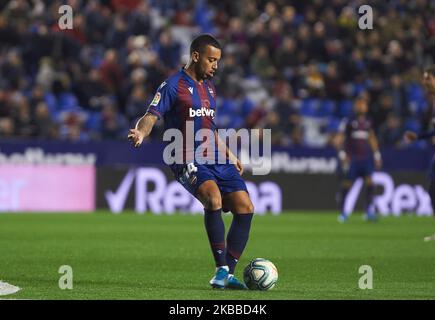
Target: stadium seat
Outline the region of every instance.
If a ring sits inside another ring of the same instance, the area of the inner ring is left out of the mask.
[[[95,131],[100,131],[101,127],[101,114],[97,112],[89,112],[88,115],[87,120],[85,124],[85,128]]]
[[[352,115],[353,111],[353,104],[351,100],[343,100],[339,103],[338,108],[338,117],[342,118],[349,117]]]
[[[318,114],[319,117],[327,117],[331,116],[335,113],[336,105],[334,101],[330,100],[322,100],[320,107],[317,114]]]
[[[65,92],[60,95],[58,103],[61,110],[66,111],[71,111],[75,110],[78,105],[78,101],[75,95],[71,93],[67,92]]]

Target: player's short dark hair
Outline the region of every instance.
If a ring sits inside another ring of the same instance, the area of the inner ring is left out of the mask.
[[[221,47],[218,41],[212,36],[208,34],[204,34],[197,36],[192,42],[190,46],[190,54],[191,54],[195,51],[200,52],[198,53],[203,53],[207,46],[210,45],[216,48],[221,50]]]
[[[435,77],[435,65],[432,65],[430,66],[423,71],[426,72],[432,76]]]

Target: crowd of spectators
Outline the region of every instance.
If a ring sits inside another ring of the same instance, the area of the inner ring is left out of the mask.
[[[403,130],[422,131],[428,106],[424,91],[420,83],[421,71],[425,66],[435,63],[435,0],[370,0],[373,11],[373,29],[361,30],[358,26],[358,8],[367,1],[323,0],[298,1],[226,0],[215,1],[197,0],[107,0],[71,1],[13,0],[0,3],[0,137],[17,138],[56,139],[79,141],[110,139],[126,139],[127,131],[145,111],[160,83],[187,61],[190,41],[200,33],[212,33],[223,44],[223,57],[214,80],[218,93],[218,127],[249,128],[271,128],[273,144],[283,146],[297,145],[316,146],[328,145],[341,120],[351,115],[354,97],[363,94],[369,98],[370,116],[382,146],[399,146]],[[73,29],[62,30],[59,26],[59,7],[66,3],[73,9]],[[150,139],[160,138],[162,126],[159,122]]]

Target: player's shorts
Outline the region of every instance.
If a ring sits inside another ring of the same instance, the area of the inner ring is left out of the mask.
[[[187,165],[177,165],[171,166],[171,168],[177,181],[181,183],[186,190],[188,190],[194,197],[199,186],[207,180],[211,180],[215,181],[222,195],[237,191],[244,191],[248,192],[246,185],[236,168],[233,164],[216,164],[212,165],[204,164],[195,164],[196,172],[188,172]]]
[[[349,180],[354,180],[360,177],[362,178],[369,177],[373,174],[374,170],[374,165],[373,160],[369,159],[354,159],[350,161],[349,169],[345,175],[345,178]]]

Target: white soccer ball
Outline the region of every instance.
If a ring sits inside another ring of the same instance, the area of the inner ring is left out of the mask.
[[[278,272],[276,266],[270,261],[266,259],[260,258],[256,258],[247,265],[244,270],[244,281],[247,287],[252,290],[269,290],[275,287],[276,283],[278,279]]]

